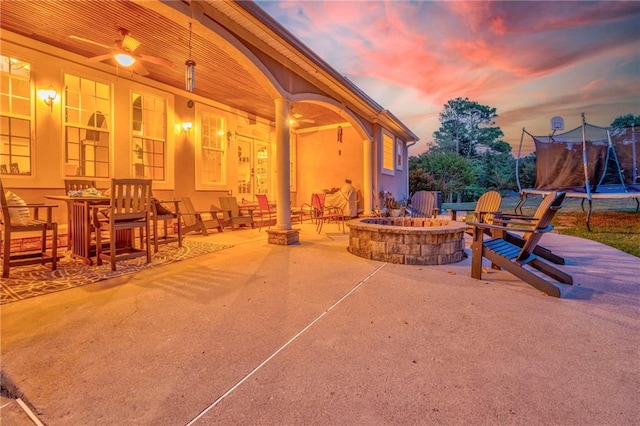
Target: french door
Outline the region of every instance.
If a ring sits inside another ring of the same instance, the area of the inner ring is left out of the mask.
[[[263,194],[270,196],[271,181],[270,180],[270,146],[269,142],[237,134],[238,164],[237,193],[239,198],[249,201],[255,201],[255,194]]]

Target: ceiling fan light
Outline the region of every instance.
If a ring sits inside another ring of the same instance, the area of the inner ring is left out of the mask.
[[[135,63],[135,58],[132,56],[126,53],[117,53],[113,55],[118,64],[125,67],[129,67]]]

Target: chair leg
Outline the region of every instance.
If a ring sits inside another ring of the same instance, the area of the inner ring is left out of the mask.
[[[5,230],[4,240],[3,253],[3,261],[2,278],[9,278],[10,260],[11,235],[11,233]]]
[[[52,240],[52,269],[53,271],[57,270],[57,248],[58,242],[57,240],[58,236],[58,232],[57,223],[53,223],[52,226],[53,233]],[[46,247],[46,243],[45,241],[45,245]]]
[[[114,235],[110,235],[110,247],[109,251],[110,259],[111,270],[114,271],[116,270],[116,237],[117,233],[118,232],[114,231]],[[132,245],[135,239],[135,235],[132,235],[131,241]]]
[[[147,263],[151,263],[151,257],[150,242],[151,244],[150,235],[150,226],[148,220],[144,228],[141,228],[141,232],[145,232],[146,238],[146,253]]]
[[[153,225],[154,245],[154,253],[157,253],[159,249],[159,245],[158,241],[159,237],[158,230],[158,222],[157,220],[153,220]],[[165,223],[166,225],[166,220]]]
[[[96,229],[96,263],[98,266],[102,265],[102,260],[101,256],[102,252],[102,232],[100,229]]]

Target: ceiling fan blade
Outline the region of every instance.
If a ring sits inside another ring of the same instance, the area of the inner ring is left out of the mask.
[[[92,57],[88,58],[87,61],[92,62],[99,62],[103,61],[107,59],[112,59],[113,57],[113,53],[107,53],[109,54],[105,54]]]
[[[137,74],[142,76],[146,76],[150,74],[149,73],[147,69],[138,61],[136,61],[133,65],[133,71]]]
[[[171,68],[173,68],[175,64],[171,61],[164,58],[144,54],[140,54],[136,57],[142,61]]]
[[[92,40],[77,36],[73,35],[70,35],[69,38],[79,41],[91,44],[102,47],[106,49],[110,49],[114,46],[109,46]]]

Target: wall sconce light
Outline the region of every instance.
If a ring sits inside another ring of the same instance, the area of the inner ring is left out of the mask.
[[[192,122],[183,122],[182,125],[183,130],[185,133],[189,133],[193,125]]]
[[[232,132],[228,131],[226,134],[226,136],[228,144],[230,146],[234,139],[234,134]]]
[[[53,105],[58,96],[58,94],[56,90],[50,85],[48,89],[40,91],[40,96],[47,106],[49,106],[51,111],[53,111]]]
[[[341,126],[338,126],[337,129],[337,141],[338,143],[342,143],[343,130]]]

